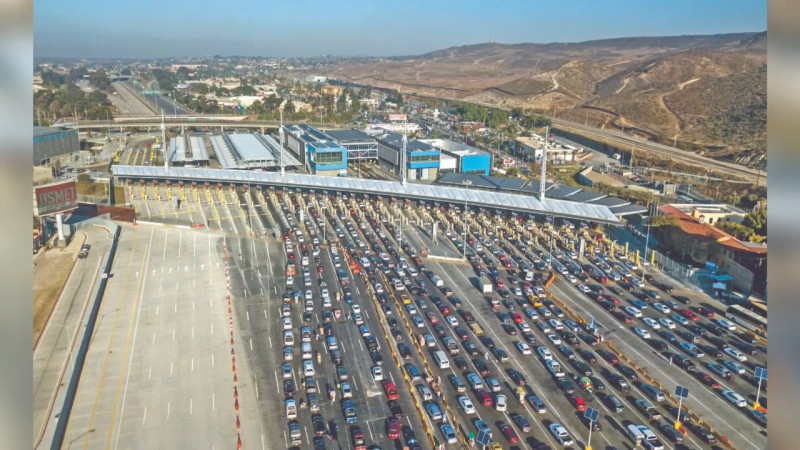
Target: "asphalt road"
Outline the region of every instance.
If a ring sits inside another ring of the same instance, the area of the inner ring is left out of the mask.
[[[130,115],[134,116],[151,115],[155,112],[151,104],[146,103],[141,97],[133,92],[133,88],[129,84],[122,82],[113,82],[112,85],[115,89],[117,93],[116,95],[110,95],[109,98],[118,109],[121,115]]]

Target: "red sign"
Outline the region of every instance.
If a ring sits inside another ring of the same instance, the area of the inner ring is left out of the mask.
[[[407,120],[407,115],[405,114],[390,114],[388,117],[390,121],[403,121]]]
[[[36,201],[39,215],[51,214],[65,211],[77,208],[77,197],[76,182],[73,180],[65,182],[36,187],[35,190]]]

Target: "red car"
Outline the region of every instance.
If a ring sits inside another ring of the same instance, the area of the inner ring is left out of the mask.
[[[699,320],[699,316],[692,311],[688,309],[684,309],[680,311],[679,312],[679,313],[688,319],[692,321],[695,321]]]
[[[522,316],[518,313],[513,313],[512,316],[514,322],[518,324],[523,322],[523,320]]]
[[[451,312],[450,308],[446,305],[442,303],[439,306],[440,311],[445,315],[449,315]]]
[[[324,274],[325,270],[323,266],[318,266],[317,270],[320,275]]]
[[[399,436],[401,424],[400,420],[394,417],[390,417],[386,419],[386,432],[389,439],[394,440],[398,440]]]
[[[613,296],[609,296],[611,297],[608,297],[608,301],[609,299],[613,304],[618,305],[620,302],[619,298]]]
[[[620,320],[621,320],[625,323],[630,323],[632,322],[632,318],[621,311],[613,311],[612,314]]]
[[[504,289],[505,287],[505,286],[502,280],[498,280],[496,284],[498,289]]]
[[[694,372],[695,377],[700,381],[706,385],[712,388],[717,388],[721,385],[707,373],[697,371],[699,372]]]
[[[430,322],[432,324],[437,324],[439,321],[438,317],[433,313],[433,312],[430,311],[426,312],[426,317]]]
[[[389,400],[395,400],[399,398],[398,392],[393,382],[389,380],[383,380],[383,388]]]
[[[493,399],[491,395],[482,389],[476,389],[475,394],[479,403],[485,406],[493,406]]]
[[[516,433],[513,427],[506,423],[502,423],[499,427],[501,432],[510,443],[515,443],[519,442],[519,438]]]
[[[357,425],[351,426],[351,436],[354,447],[354,450],[366,450],[365,437],[363,433]]]
[[[570,402],[574,405],[579,412],[582,412],[586,410],[586,405],[584,400],[580,397],[574,396],[574,395],[569,397]]]

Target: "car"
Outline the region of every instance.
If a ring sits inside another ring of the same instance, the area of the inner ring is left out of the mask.
[[[747,409],[747,414],[756,422],[763,427],[767,427],[767,413],[758,410],[752,409]]]
[[[747,356],[745,356],[745,354],[734,348],[729,347],[723,350],[723,352],[724,352],[729,356],[734,359],[741,362],[747,361]]]
[[[490,373],[489,369],[486,363],[483,359],[477,358],[472,360],[473,363],[476,369],[480,374],[482,376],[488,376]]]
[[[671,312],[671,310],[665,305],[659,302],[657,302],[652,304],[653,308],[657,310],[662,313],[667,314]]]
[[[444,423],[439,425],[439,428],[442,435],[447,443],[454,444],[458,442],[456,435],[451,425]]]
[[[491,349],[495,348],[495,344],[492,338],[488,336],[484,335],[482,335],[478,337],[479,341],[489,349],[491,350]]]
[[[451,374],[449,377],[451,383],[456,390],[458,392],[462,392],[466,391],[466,384],[463,378],[460,377],[456,375]]]
[[[696,435],[704,442],[708,444],[715,444],[717,441],[715,435],[707,429],[701,425],[691,421],[686,423],[686,427],[692,431]]]
[[[671,329],[675,329],[676,327],[675,323],[671,320],[668,318],[659,318],[658,321],[664,328]]]
[[[517,330],[512,325],[503,323],[500,327],[508,334],[513,336],[517,334]]]
[[[396,440],[399,439],[401,424],[400,418],[392,417],[387,417],[385,421],[385,425],[387,437],[392,440]]]
[[[348,379],[348,375],[346,367],[344,364],[341,364],[337,365],[336,370],[337,376],[339,381],[343,381]]]
[[[477,413],[476,410],[472,402],[466,395],[462,395],[457,398],[459,405],[466,415]]]
[[[495,409],[498,411],[506,411],[508,406],[507,402],[507,398],[505,395],[501,394],[496,394],[494,399]]]
[[[625,307],[624,308],[625,312],[636,318],[642,318],[642,311],[632,306],[627,306]]]
[[[648,339],[652,337],[651,336],[650,334],[647,330],[640,327],[633,327],[632,330],[633,332],[644,339]]]
[[[707,386],[716,389],[721,385],[716,380],[707,373],[699,371],[695,371],[693,374],[698,380]]]
[[[486,377],[484,380],[486,385],[491,392],[499,392],[502,388],[498,380],[493,377]]]
[[[648,307],[647,303],[646,303],[640,299],[629,299],[629,302],[635,307],[641,310],[647,309]]]
[[[618,358],[613,352],[606,350],[597,350],[597,352],[601,357],[607,361],[612,364],[616,364],[619,362]]]
[[[558,443],[564,446],[569,446],[574,445],[574,442],[567,431],[563,426],[558,423],[553,423],[548,427],[551,433],[554,437]]]
[[[492,431],[488,424],[484,421],[480,419],[475,419],[473,423],[478,433],[476,434],[485,433],[486,433],[491,440],[493,432]]]
[[[288,379],[284,380],[284,392],[285,396],[290,397],[294,396],[296,390],[295,388],[295,384],[293,379]]]
[[[573,382],[565,377],[556,378],[556,383],[561,390],[566,394],[571,394],[575,392],[575,386]]]
[[[539,397],[533,395],[529,395],[525,398],[531,406],[533,410],[539,414],[544,414],[548,411],[545,405]]]
[[[409,377],[412,381],[416,381],[420,379],[421,379],[421,373],[418,368],[414,365],[410,363],[406,363],[403,367]]]
[[[479,403],[484,406],[493,406],[494,401],[492,397],[489,393],[482,389],[475,389],[474,393]]]
[[[660,329],[661,327],[658,321],[654,319],[650,318],[642,318],[643,322],[652,329]]]
[[[577,353],[585,360],[590,363],[595,363],[597,360],[593,352],[587,349],[579,348],[578,350],[577,348]]]
[[[666,351],[668,347],[667,344],[660,340],[656,339],[646,339],[647,343],[652,346],[655,350],[660,351]]]
[[[526,385],[526,379],[523,374],[515,369],[511,368],[513,369],[507,369],[506,372],[512,380],[520,386],[522,386]]]
[[[516,347],[519,352],[524,355],[529,355],[531,354],[531,350],[530,346],[526,343],[521,341],[516,341],[515,344]]]
[[[454,327],[458,326],[459,323],[456,317],[452,315],[448,315],[444,317],[450,326]]]
[[[620,365],[617,365],[618,370],[624,375],[630,379],[634,380],[638,379],[638,375],[636,371],[630,367],[622,364],[618,364]]]
[[[399,398],[399,395],[395,385],[392,381],[388,380],[383,380],[382,385],[384,391],[386,395],[389,400],[395,400]]]
[[[746,371],[745,367],[738,363],[730,360],[724,360],[723,363],[731,372],[738,374],[744,374],[747,372]]]
[[[715,357],[719,358],[723,357],[723,354],[721,350],[720,350],[716,347],[710,345],[702,344],[698,344],[698,348],[700,348],[703,353],[712,356],[710,357]]]
[[[555,334],[548,334],[547,337],[554,345],[560,345],[562,342],[559,336]]]
[[[557,347],[560,352],[569,359],[571,360],[575,358],[575,356],[574,351],[570,348],[564,345],[561,345]]]
[[[625,379],[621,376],[617,374],[609,372],[606,372],[605,375],[609,382],[621,391],[625,392],[630,391],[630,386]]]
[[[699,358],[705,355],[702,352],[695,344],[688,342],[681,342],[679,345],[683,351],[692,357]]]
[[[315,414],[311,417],[313,429],[316,436],[320,436],[324,435],[327,431],[327,427],[324,419],[321,415]]]
[[[583,374],[581,375],[589,376],[593,375],[593,371],[589,365],[583,361],[573,360],[572,363],[578,373]]]
[[[720,393],[724,398],[734,405],[738,407],[747,407],[747,402],[744,397],[737,393],[733,391],[729,390],[725,390]]]
[[[342,392],[342,398],[352,398],[353,393],[351,387],[349,383],[345,381],[343,381],[339,383],[339,387]]]
[[[480,389],[484,388],[483,380],[477,374],[469,372],[465,376],[472,389]]]
[[[658,429],[671,441],[675,443],[679,443],[683,442],[684,438],[683,434],[679,431],[675,429],[674,425],[667,423],[661,423],[658,425]]]
[[[585,401],[581,397],[573,395],[569,395],[568,399],[573,406],[576,407],[577,411],[581,412],[585,411],[587,406],[586,405]]]
[[[514,444],[519,442],[519,438],[516,432],[512,426],[505,422],[501,422],[498,427],[503,435],[510,443]]]
[[[437,421],[442,419],[442,414],[441,410],[436,402],[432,401],[423,404],[431,420]]]
[[[431,324],[438,324],[439,322],[438,316],[433,312],[428,310],[425,314],[426,317]],[[416,316],[411,316],[414,317],[418,317]]]
[[[392,328],[391,327],[390,332],[395,340],[396,341],[402,341],[403,339],[403,335],[401,331],[397,328]]]
[[[684,309],[679,311],[679,315],[680,314],[687,319],[691,321],[697,321],[699,320],[699,316],[692,311],[688,309]]]
[[[476,356],[480,353],[476,345],[472,342],[468,340],[467,340],[462,343],[464,347],[466,352],[471,356]]]

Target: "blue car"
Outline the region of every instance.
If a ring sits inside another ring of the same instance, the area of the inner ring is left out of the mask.
[[[488,433],[490,440],[492,437],[492,432],[489,426],[485,421],[478,419],[474,420],[474,425],[478,433],[479,434],[484,431]]]
[[[414,365],[410,363],[404,364],[404,368],[409,377],[414,381],[421,379],[421,373],[418,368]]]
[[[457,443],[457,438],[452,427],[448,424],[440,424],[440,430],[443,436],[447,443]]]
[[[645,309],[647,308],[647,304],[644,302],[638,299],[631,299],[630,302],[631,304],[640,309]]]
[[[431,401],[425,404],[425,408],[432,421],[437,421],[442,419],[442,414],[440,409],[436,403]]]
[[[342,406],[343,414],[346,420],[346,424],[357,423],[357,415],[356,410],[354,404],[351,400],[346,400],[342,402]]]

